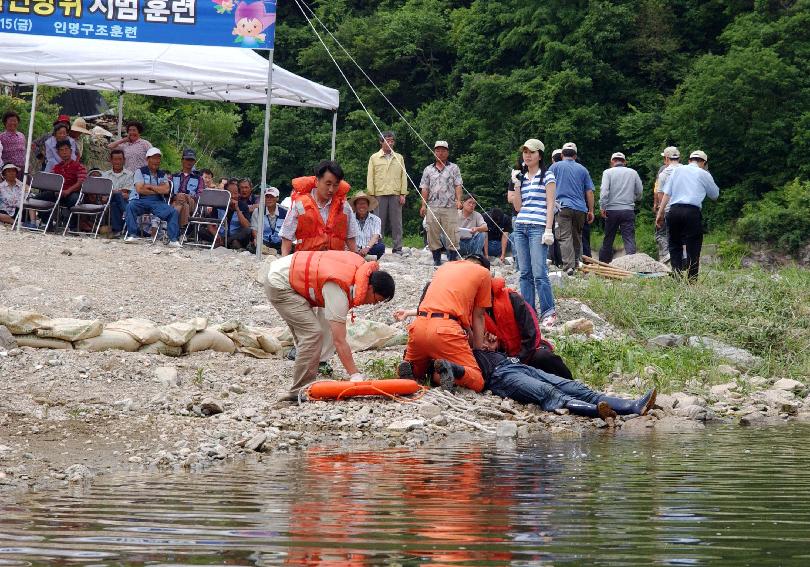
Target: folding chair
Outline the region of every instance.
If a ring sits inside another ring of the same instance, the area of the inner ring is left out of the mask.
[[[229,191],[217,189],[205,189],[200,194],[194,211],[187,225],[182,239],[184,245],[207,247],[207,242],[200,242],[199,237],[199,232],[200,226],[216,226],[216,233],[213,237],[209,249],[213,249],[216,243],[216,238],[227,219],[231,200],[231,195]],[[205,208],[224,209],[224,213],[221,218],[214,218],[202,216]],[[192,242],[188,240],[188,236],[189,228],[194,224],[195,236],[195,240]],[[227,247],[227,229],[225,232],[225,242]]]
[[[75,234],[93,234],[96,239],[101,226],[103,218],[109,206],[112,193],[112,180],[98,177],[89,177],[83,182],[77,204],[69,209],[70,213],[62,236],[68,233]],[[89,232],[81,231],[81,215],[94,216],[93,229]],[[85,203],[85,198],[89,195],[100,196],[104,202],[104,204]],[[77,231],[70,230],[70,222],[74,214],[78,216],[77,223]]]
[[[58,208],[58,204],[61,198],[64,184],[64,179],[62,175],[43,172],[38,172],[33,177],[27,188],[23,190],[24,196],[22,200],[22,213],[19,217],[20,221],[26,217],[25,212],[26,209],[37,211],[39,213],[48,213],[48,218],[45,224],[38,228],[22,226],[21,228],[32,231],[47,232],[49,226]],[[43,193],[48,193],[55,194],[55,201],[31,198],[31,192],[35,188],[38,192],[38,197]],[[15,221],[14,225],[15,229],[19,221]]]

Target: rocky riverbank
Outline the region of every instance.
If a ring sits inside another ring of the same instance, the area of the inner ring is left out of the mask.
[[[727,383],[711,385],[697,383],[691,392],[659,395],[657,407],[649,417],[619,419],[615,424],[546,412],[489,395],[432,390],[412,402],[377,400],[308,403],[280,409],[275,403],[286,388],[293,363],[281,358],[259,359],[244,355],[205,351],[174,357],[145,352],[58,350],[0,346],[0,490],[86,481],[99,474],[122,467],[199,468],[228,459],[259,458],[274,451],[294,451],[314,444],[359,442],[373,446],[415,446],[454,436],[511,438],[538,434],[577,435],[604,429],[624,434],[652,431],[677,433],[702,430],[705,423],[720,420],[754,424],[810,417],[806,385],[789,379],[772,380],[744,374],[750,354],[704,337],[659,336],[648,348],[664,348],[690,341],[717,352]],[[238,321],[245,325],[271,328],[282,324],[257,281],[257,265],[253,256],[227,251],[170,250],[163,247],[14,233],[1,229],[0,307],[36,311],[46,316],[114,321],[132,317],[145,318],[160,324],[201,316],[215,323]],[[385,256],[381,263],[397,279],[397,297],[391,304],[358,310],[358,316],[404,329],[390,317],[394,308],[412,307],[433,271],[429,259],[418,250],[405,257]],[[600,341],[624,335],[579,301],[565,300],[559,303],[561,321],[555,333],[587,334]],[[358,360],[371,372],[385,373],[402,355],[401,345],[359,353]],[[650,384],[636,376],[611,376],[610,391],[634,397]],[[493,267],[514,285],[516,277],[510,265]],[[554,280],[565,285],[564,276]]]

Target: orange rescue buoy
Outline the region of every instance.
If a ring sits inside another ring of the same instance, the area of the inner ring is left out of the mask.
[[[423,389],[417,381],[409,379],[387,379],[356,382],[342,381],[322,381],[311,384],[306,393],[308,399],[315,400],[341,399],[349,397],[376,396],[394,397],[414,394]]]

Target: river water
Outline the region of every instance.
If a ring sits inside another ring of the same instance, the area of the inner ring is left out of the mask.
[[[99,477],[91,487],[0,496],[0,565],[391,565],[810,565],[810,427],[797,425],[756,429],[721,427],[690,435],[655,435],[638,438],[603,433],[580,437],[544,437],[505,443],[461,444],[411,450],[397,448],[373,451],[344,448],[313,448],[285,456],[265,456],[262,462],[236,463],[198,473],[124,473]]]

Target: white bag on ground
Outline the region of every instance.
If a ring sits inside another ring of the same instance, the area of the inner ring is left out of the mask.
[[[15,335],[15,339],[19,347],[45,348],[50,349],[57,349],[72,350],[73,346],[72,343],[61,339],[40,337],[34,334],[26,334],[24,335]]]
[[[234,353],[236,348],[232,340],[225,334],[217,330],[209,328],[197,333],[183,348],[183,352],[191,353],[209,350],[219,352]]]
[[[157,327],[160,334],[160,341],[171,346],[181,347],[191,339],[197,332],[196,326],[188,322],[177,322]]]
[[[0,325],[6,326],[13,335],[21,335],[34,333],[39,328],[49,322],[49,318],[41,314],[29,311],[14,310],[0,306]]]
[[[126,332],[108,329],[104,329],[99,336],[74,342],[74,348],[80,350],[84,350],[92,352],[99,352],[109,350],[119,350],[127,352],[136,352],[142,345],[130,334]]]
[[[111,323],[105,326],[105,330],[110,330],[127,333],[142,345],[152,344],[160,340],[160,333],[155,323],[146,319],[134,318],[130,318]]]
[[[41,337],[62,339],[72,342],[99,336],[103,329],[103,325],[101,321],[97,319],[91,320],[85,320],[69,318],[56,318],[50,320],[41,326],[36,330],[36,334]]]
[[[383,348],[390,339],[400,333],[399,330],[391,326],[371,320],[364,319],[358,320],[353,323],[349,320],[347,322],[347,340],[353,352],[361,351],[371,349]]]

